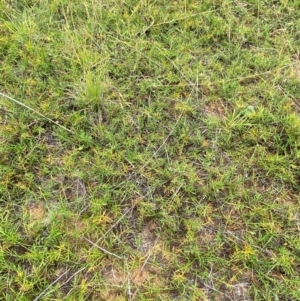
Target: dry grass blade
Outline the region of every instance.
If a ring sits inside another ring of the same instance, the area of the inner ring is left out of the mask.
[[[45,295],[49,289],[55,285],[60,279],[70,271],[70,268],[68,269],[56,279],[42,292],[32,301],[38,301],[41,297]]]
[[[111,252],[110,252],[94,243],[90,240],[87,238],[83,238],[95,247],[97,248],[106,254],[111,255],[117,258],[121,259],[123,258],[119,256]]]
[[[0,91],[0,96],[1,96],[9,100],[14,102],[19,105],[33,112],[41,117],[42,117],[52,123],[66,131],[70,133],[74,134],[74,132],[62,125],[61,125],[53,120],[44,115],[36,110],[21,102],[1,92]]]

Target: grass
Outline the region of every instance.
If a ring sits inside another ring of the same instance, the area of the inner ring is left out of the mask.
[[[75,1],[61,0],[5,0],[0,3],[0,93],[0,300],[238,300],[300,300],[299,189],[300,185],[299,164],[300,118],[299,1],[231,1],[95,0]]]

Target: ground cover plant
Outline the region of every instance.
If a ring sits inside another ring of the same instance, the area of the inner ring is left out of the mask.
[[[300,1],[240,0],[167,1],[159,0],[2,0],[0,7],[0,300],[266,300],[300,300],[300,216],[299,191],[300,85]]]

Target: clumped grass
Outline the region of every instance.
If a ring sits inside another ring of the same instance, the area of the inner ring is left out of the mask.
[[[299,166],[300,116],[299,1],[218,1],[91,0],[79,1],[57,0],[13,1],[0,2],[0,57],[1,61],[0,104],[0,300],[300,300],[299,186],[300,182]],[[6,97],[20,101],[23,106]]]

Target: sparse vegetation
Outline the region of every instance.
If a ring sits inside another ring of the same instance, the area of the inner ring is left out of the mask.
[[[172,1],[156,0],[5,0],[0,2],[0,122],[0,299],[9,301],[66,300],[237,300],[300,300],[300,205],[299,201],[300,121],[300,59],[299,55],[300,1],[235,0]],[[29,109],[13,101],[7,96],[19,101]]]

